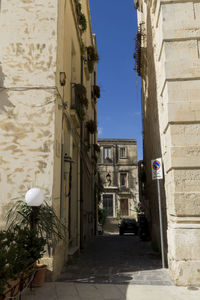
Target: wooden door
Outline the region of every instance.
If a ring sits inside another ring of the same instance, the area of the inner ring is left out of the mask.
[[[122,216],[128,216],[128,199],[120,199],[120,212]]]

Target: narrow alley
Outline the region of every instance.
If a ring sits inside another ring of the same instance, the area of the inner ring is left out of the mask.
[[[59,281],[72,281],[77,282],[98,283],[143,284],[148,284],[171,285],[171,283],[166,270],[161,270],[161,260],[157,253],[152,251],[150,242],[141,242],[138,237],[131,234],[122,236],[116,233],[112,235],[97,236],[81,254],[80,256],[72,260],[71,264],[66,267],[65,270],[60,277]]]
[[[98,0],[0,0],[0,300],[200,300],[200,0]]]
[[[43,300],[47,299],[58,300],[98,300],[102,299],[119,300],[130,300],[134,299],[141,300],[147,299],[154,300],[161,296],[163,300],[189,300],[198,300],[200,296],[199,289],[189,290],[185,287],[178,287],[173,285],[169,278],[167,269],[161,269],[161,261],[159,255],[151,249],[151,242],[143,242],[136,236],[129,234],[122,236],[116,233],[109,234],[107,233],[101,236],[97,236],[89,243],[88,247],[81,252],[79,256],[75,257],[70,261],[57,281],[58,282],[47,282],[42,288],[36,288],[31,291],[27,290],[21,300]]]

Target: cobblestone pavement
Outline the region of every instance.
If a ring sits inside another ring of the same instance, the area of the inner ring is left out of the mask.
[[[25,291],[22,296],[21,300],[115,300],[161,300],[200,300],[200,290],[197,288],[178,287],[173,285],[169,278],[167,269],[161,269],[161,262],[159,257],[151,250],[150,243],[140,241],[138,237],[129,235],[125,236],[113,235],[108,236],[100,236],[95,238],[82,253],[67,266],[57,282],[47,282],[43,287]]]
[[[105,284],[109,283],[116,284],[125,284],[170,286],[172,283],[170,280],[167,269],[162,269],[160,257],[151,249],[150,242],[142,242],[137,236],[129,235],[120,236],[117,234],[111,234],[113,235],[97,236],[80,255],[80,256],[73,259],[71,263],[66,266],[58,281],[63,282],[67,281],[83,283],[100,283]]]

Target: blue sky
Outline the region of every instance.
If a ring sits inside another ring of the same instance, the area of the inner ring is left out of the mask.
[[[98,138],[129,138],[137,139],[138,149],[138,160],[142,158],[142,124],[140,86],[140,77],[136,78],[136,74],[134,70],[134,61],[133,57],[134,49],[134,38],[137,32],[137,16],[133,0],[90,0],[90,6],[93,32],[96,33],[98,52],[100,59],[98,66],[98,74],[97,72],[98,84],[101,89],[101,97],[98,101]]]

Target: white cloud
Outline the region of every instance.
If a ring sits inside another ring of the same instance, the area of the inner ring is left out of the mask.
[[[103,128],[102,127],[98,127],[98,136],[102,136],[103,132]]]
[[[130,117],[141,116],[141,112],[140,111],[136,111],[134,112],[129,114]]]

